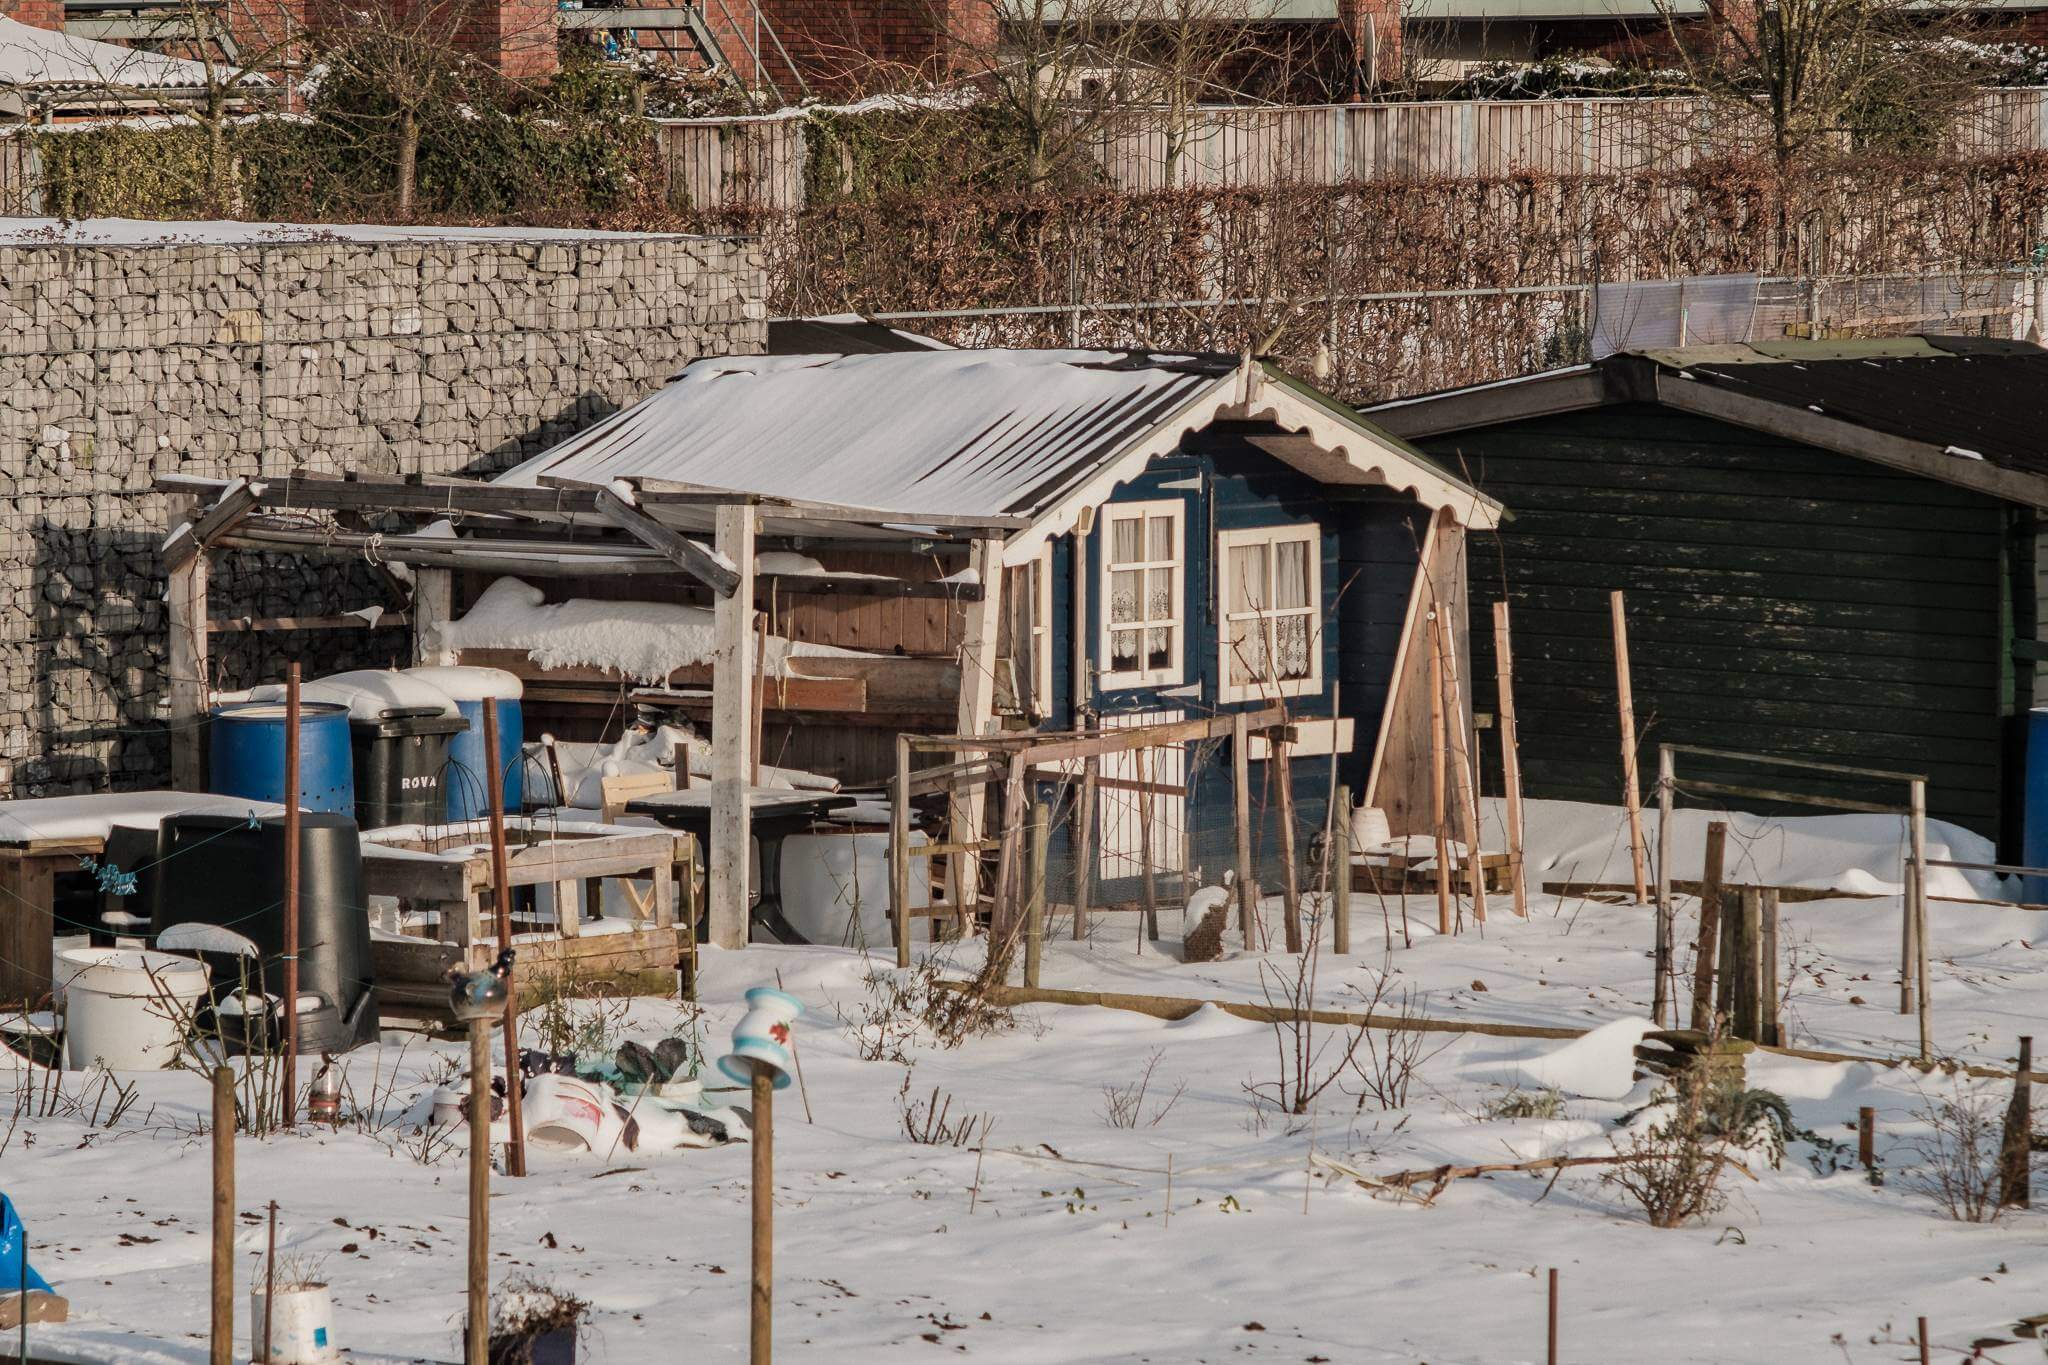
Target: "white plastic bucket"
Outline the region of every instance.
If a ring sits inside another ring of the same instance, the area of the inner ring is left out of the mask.
[[[71,1069],[84,1069],[97,1062],[114,1071],[161,1070],[175,1058],[185,1038],[197,1002],[207,989],[207,969],[197,960],[142,949],[87,947],[68,949],[59,956],[59,974],[65,982],[66,1051]]]
[[[1379,851],[1391,838],[1390,825],[1385,811],[1381,808],[1366,806],[1354,808],[1351,814],[1352,852],[1354,859],[1364,853]]]
[[[890,877],[887,833],[834,833],[787,836],[781,846],[780,879],[782,912],[789,925],[813,945],[860,947],[873,954],[887,954],[895,941],[890,921]],[[912,855],[909,872],[910,901],[913,908],[928,904],[928,858]],[[911,918],[912,941],[924,941],[930,921],[920,916]],[[911,831],[912,848],[928,842],[922,831]]]
[[[319,1283],[277,1287],[275,1311],[269,1314],[270,1351],[266,1356],[261,1349],[264,1339],[267,1303],[259,1269],[257,1283],[252,1286],[249,1299],[251,1356],[275,1365],[325,1365],[340,1358],[334,1341],[332,1301],[327,1284]]]

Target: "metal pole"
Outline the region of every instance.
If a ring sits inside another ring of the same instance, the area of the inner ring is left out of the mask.
[[[1660,745],[1658,780],[1659,821],[1657,838],[1655,955],[1653,997],[1653,1017],[1660,1027],[1668,1027],[1667,1012],[1672,1003],[1673,943],[1674,915],[1671,890],[1670,860],[1673,837],[1673,811],[1675,800],[1675,756],[1668,745]]]
[[[511,900],[503,805],[503,773],[499,759],[496,699],[486,699],[483,706],[493,883],[495,892],[497,937],[501,951],[512,947]],[[508,1129],[506,1175],[522,1178],[526,1173],[521,1100],[522,1088],[517,1031],[518,1008],[515,975],[509,969],[506,978],[507,991],[503,1017]],[[557,916],[575,911],[557,906]]]
[[[279,1099],[281,1123],[288,1126],[296,1122],[296,1090],[298,1070],[298,955],[300,943],[300,845],[301,669],[296,659],[288,665],[286,701],[286,724],[283,898],[284,936],[283,987],[284,1060],[281,1093]]]

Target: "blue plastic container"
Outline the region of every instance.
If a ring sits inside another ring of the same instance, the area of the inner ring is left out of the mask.
[[[281,702],[257,702],[216,707],[211,714],[209,789],[214,793],[276,803],[285,802],[286,706]],[[310,702],[301,705],[299,805],[307,810],[353,814],[355,803],[348,710],[342,705]]]
[[[2026,748],[2025,800],[2022,862],[2028,867],[2048,867],[2048,707],[2030,711]],[[2023,880],[2022,895],[2025,901],[2035,904],[2048,903],[2048,878],[2028,877]]]
[[[523,799],[523,712],[519,698],[500,698],[481,700],[457,699],[456,704],[468,727],[451,738],[443,787],[447,794],[447,815],[450,822],[486,818],[490,808],[485,774],[493,768],[501,775],[504,807],[509,814],[521,811]],[[499,752],[495,766],[485,761],[483,707],[492,704],[497,708]]]

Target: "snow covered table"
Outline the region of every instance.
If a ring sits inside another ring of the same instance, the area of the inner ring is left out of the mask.
[[[583,982],[603,979],[630,990],[670,991],[679,959],[694,945],[693,844],[689,837],[647,828],[518,816],[507,820],[509,888],[550,886],[555,910],[552,925],[515,917],[512,935],[520,976],[567,977]],[[396,896],[404,907],[436,912],[434,937],[379,932],[373,939],[373,961],[386,1009],[439,1016],[447,1011],[445,975],[450,966],[481,967],[496,955],[495,898],[488,838],[478,823],[393,827],[364,833],[364,887],[370,897]],[[605,880],[624,882],[635,905],[647,907],[630,918],[583,918],[583,909],[598,910]],[[683,924],[677,924],[674,888],[685,886]],[[633,883],[649,882],[652,896],[643,901]]]
[[[168,816],[192,812],[275,815],[281,807],[245,798],[176,791],[89,794],[0,802],[0,1008],[39,998],[51,989],[56,875],[80,870],[80,859],[101,855],[110,831],[117,826],[153,826]]]

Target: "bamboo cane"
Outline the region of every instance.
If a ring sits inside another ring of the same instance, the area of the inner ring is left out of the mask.
[[[1443,705],[1442,660],[1438,617],[1432,610],[1429,620],[1430,658],[1429,712],[1431,780],[1431,825],[1434,839],[1436,885],[1439,915],[1439,933],[1447,937],[1452,931],[1452,895],[1450,886],[1449,855],[1446,821],[1445,765],[1446,727]]]
[[[1628,819],[1635,901],[1638,905],[1647,903],[1647,852],[1642,830],[1637,754],[1638,744],[1633,707],[1631,677],[1623,593],[1616,589],[1610,597],[1617,675],[1617,697],[1621,737],[1625,803]]]
[[[1502,754],[1502,774],[1513,907],[1516,916],[1527,918],[1522,789],[1519,761],[1517,721],[1513,689],[1513,674],[1508,603],[1501,601],[1493,605],[1499,723]]]
[[[503,777],[499,761],[497,710],[495,700],[486,700],[482,709],[487,760],[492,873],[496,906],[497,934],[500,950],[512,948],[511,904],[512,898],[504,822]],[[508,967],[503,1017],[508,1129],[506,1175],[520,1178],[527,1174],[522,1114],[522,1085],[517,1032],[518,1011],[516,974]],[[575,911],[557,905],[557,916]]]

